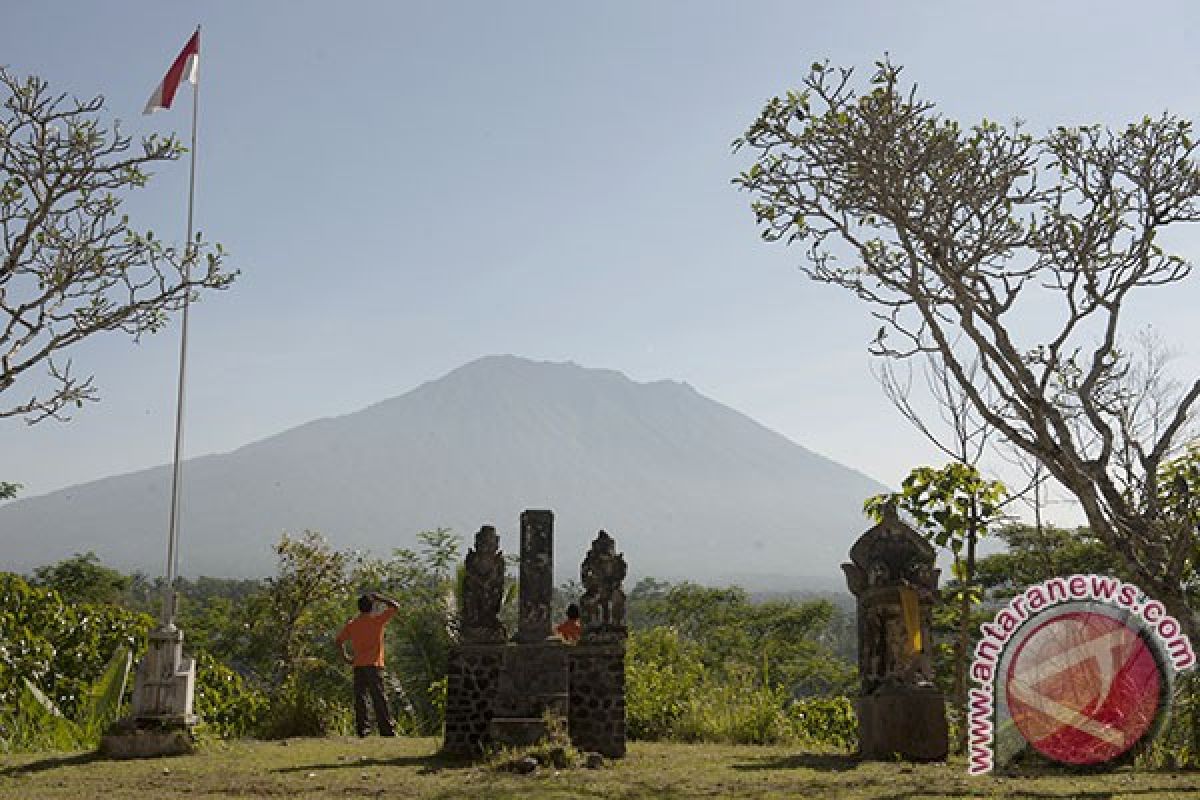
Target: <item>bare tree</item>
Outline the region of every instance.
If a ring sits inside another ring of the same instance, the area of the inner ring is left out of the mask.
[[[1161,230],[1200,218],[1200,180],[1190,122],[1168,115],[1140,120],[1117,132],[1100,127],[1058,128],[1040,137],[986,120],[967,129],[935,112],[932,104],[900,84],[900,69],[884,59],[864,92],[855,90],[853,71],[815,63],[801,90],[772,99],[735,147],[750,147],[756,162],[734,182],[754,195],[753,207],[767,241],[805,242],[811,278],[845,288],[870,305],[882,325],[870,348],[874,354],[899,361],[926,352],[941,361],[981,419],[1016,447],[1034,457],[1079,501],[1094,534],[1114,550],[1146,589],[1165,603],[1194,637],[1200,630],[1187,602],[1181,578],[1195,533],[1190,527],[1167,524],[1173,511],[1161,503],[1160,468],[1179,448],[1183,428],[1200,391],[1200,380],[1182,386],[1168,404],[1145,409],[1128,394],[1131,364],[1116,348],[1124,309],[1132,293],[1179,283],[1189,276],[1191,264],[1158,244]],[[1048,326],[1043,311],[1057,306],[1057,320]],[[970,363],[978,362],[979,376],[969,375]]]
[[[67,409],[98,398],[92,377],[74,374],[71,361],[61,359],[74,344],[102,331],[121,331],[136,336],[163,328],[170,313],[179,309],[189,292],[227,287],[234,276],[221,271],[221,247],[209,248],[199,237],[186,249],[192,262],[188,271],[181,253],[157,240],[151,232],[137,232],[121,212],[122,193],[146,185],[152,165],[177,159],[184,150],[174,137],[149,136],[135,149],[116,123],[107,129],[97,117],[105,102],[101,96],[85,101],[51,93],[46,83],[35,77],[21,79],[0,67],[0,337],[0,417],[24,416],[31,423],[51,417],[63,418]],[[17,387],[40,372],[49,379],[40,390]]]

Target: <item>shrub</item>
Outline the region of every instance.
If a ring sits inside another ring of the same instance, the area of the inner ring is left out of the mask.
[[[295,737],[315,737],[349,734],[352,729],[352,712],[345,704],[328,698],[320,689],[307,679],[304,671],[293,672],[269,697],[266,711],[262,717],[258,732],[263,738],[276,739]]]
[[[74,718],[87,700],[86,690],[97,675],[104,670],[111,655],[121,646],[130,646],[135,652],[141,649],[146,632],[155,624],[151,616],[110,605],[66,604],[56,591],[32,586],[18,575],[0,572],[0,708],[11,707],[22,689],[22,678],[29,678],[66,717]]]
[[[857,746],[857,721],[851,701],[845,696],[824,698],[809,698],[793,702],[788,708],[788,715],[793,731],[800,741],[807,744],[853,751]]]
[[[685,712],[693,695],[703,681],[704,671],[698,647],[680,637],[673,628],[656,627],[645,631],[633,633],[628,640],[626,670],[626,705],[628,734],[634,739],[658,739],[671,737],[676,722]]]
[[[240,675],[208,654],[201,652],[197,657],[197,681],[195,697],[195,710],[206,729],[223,738],[235,738],[247,735],[262,726],[267,710],[267,698],[263,693],[250,687]]]
[[[709,683],[690,696],[683,714],[675,723],[671,738],[694,742],[715,742],[735,744],[782,744],[794,741],[794,731],[784,707],[788,696],[784,690],[775,688]]]

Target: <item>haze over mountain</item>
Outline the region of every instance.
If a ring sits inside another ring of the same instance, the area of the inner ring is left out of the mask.
[[[601,527],[614,535],[634,574],[787,588],[790,582],[841,587],[839,564],[868,523],[860,512],[863,498],[886,488],[869,477],[813,453],[678,381],[636,383],[615,371],[500,356],[481,358],[405,394],[342,417],[321,419],[228,452],[185,462],[180,571],[187,575],[256,576],[274,571],[272,546],[282,531],[321,530],[336,545],[386,554],[394,547],[414,546],[416,532],[448,526],[468,541],[482,523],[496,524],[506,552],[517,553],[518,515],[525,508],[551,508],[556,514],[555,563],[559,579],[575,577],[588,543]],[[89,549],[106,563],[155,575],[162,571],[171,468],[163,466],[91,482],[0,506],[0,569],[24,571]]]

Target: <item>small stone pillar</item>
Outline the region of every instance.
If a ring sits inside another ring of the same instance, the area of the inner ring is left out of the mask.
[[[892,760],[896,756],[915,761],[945,760],[949,748],[944,699],[934,682],[932,662],[932,608],[936,599],[939,570],[934,567],[936,553],[929,543],[900,519],[893,504],[886,507],[883,520],[860,537],[850,550],[851,562],[842,565],[850,592],[856,596],[860,691],[855,703],[859,726],[860,755],[867,759]]]
[[[581,566],[581,581],[586,591],[580,601],[582,634],[579,644],[568,648],[569,674],[569,697],[568,726],[572,743],[580,750],[598,752],[609,757],[623,757],[626,751],[625,652],[627,629],[625,622],[625,594],[621,584],[628,571],[623,555],[616,552],[614,539],[601,530]]]
[[[516,641],[522,643],[542,642],[553,634],[551,612],[553,597],[553,512],[549,510],[525,510],[520,517],[521,540],[519,580],[519,614]]]

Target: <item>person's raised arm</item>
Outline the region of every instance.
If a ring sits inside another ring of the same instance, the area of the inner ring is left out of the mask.
[[[370,596],[372,600],[384,603],[395,610],[399,609],[399,602],[393,598],[389,597],[378,592],[372,592]]]

